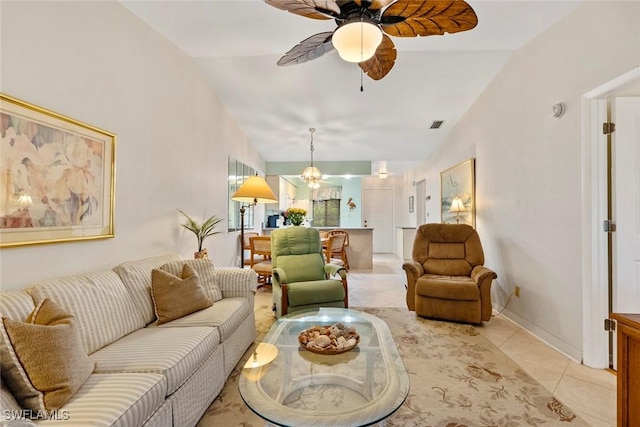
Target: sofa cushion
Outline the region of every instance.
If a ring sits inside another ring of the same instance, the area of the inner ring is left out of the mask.
[[[421,296],[444,299],[468,301],[477,301],[480,297],[480,291],[478,285],[470,277],[458,276],[446,276],[425,274],[416,281],[416,294]]]
[[[8,291],[4,292],[0,292],[0,317],[16,320],[25,320],[35,307],[33,300],[30,295],[22,291]],[[13,363],[8,355],[7,342],[4,338],[5,334],[0,333],[0,373],[3,379],[1,399],[0,401],[2,410],[11,410],[16,409],[12,403],[16,400],[7,390],[4,386],[6,385],[6,380],[5,375],[11,367]],[[21,409],[16,401],[15,406]]]
[[[27,293],[23,291],[4,291],[0,293],[0,317],[6,317],[13,320],[25,320],[35,307],[32,297]]]
[[[112,269],[121,279],[139,311],[143,316],[145,324],[149,324],[155,320],[155,315],[154,308],[151,296],[151,271],[158,268],[167,263],[180,260],[180,256],[176,254],[169,254],[160,256],[122,263]]]
[[[148,419],[152,417],[165,401],[166,393],[166,378],[160,374],[154,373],[116,373],[107,375],[101,374],[93,374],[61,410],[56,413],[57,419],[46,421],[39,421],[38,426],[91,427],[119,427],[142,426]]]
[[[200,279],[194,269],[188,265],[184,264],[180,278],[168,272],[157,269],[152,270],[152,297],[157,318],[156,324],[160,325],[179,318],[183,316],[203,309],[213,305],[213,301],[206,295],[204,290],[200,283]]]
[[[75,318],[85,350],[89,354],[135,330],[145,326],[145,322],[118,275],[111,271],[106,271],[82,275],[70,276],[42,282],[29,286],[26,290],[37,303],[49,298],[64,310],[72,314]]]
[[[192,260],[183,260],[170,262],[161,266],[160,269],[178,276],[181,272],[184,264],[188,265],[194,269],[200,278],[200,282],[208,296],[214,301],[220,301],[223,297],[222,292],[219,285],[218,276],[212,260],[208,259],[194,259]]]
[[[147,327],[134,332],[90,355],[91,359],[97,363],[95,373],[130,372],[151,372],[163,374],[167,379],[167,396],[181,386],[206,358],[220,344],[220,336],[217,329],[208,327],[170,328]]]
[[[7,412],[12,419],[23,419],[24,415],[23,408],[19,405],[10,391],[4,382],[0,386],[0,408],[2,411],[6,420]]]
[[[185,316],[171,322],[163,324],[159,327],[165,328],[170,327],[210,326],[219,329],[221,342],[223,342],[228,339],[253,310],[247,298],[226,298],[213,304],[213,306]]]
[[[61,408],[81,386],[92,373],[94,365],[87,355],[82,344],[77,330],[73,322],[73,316],[65,312],[49,299],[45,299],[34,309],[24,322],[13,320],[3,317],[0,332],[7,343],[7,354],[2,354],[3,368],[9,368],[3,374],[16,399],[24,408],[34,411],[51,411]]]

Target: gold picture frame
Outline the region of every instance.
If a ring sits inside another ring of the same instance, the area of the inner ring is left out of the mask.
[[[113,238],[114,234],[115,168],[116,135],[70,118],[0,93],[0,248],[50,243]]]
[[[476,224],[475,176],[475,159],[471,158],[451,167],[440,173],[441,191],[441,223],[462,223],[470,225],[475,228]],[[454,209],[451,209],[453,204],[455,204]],[[459,202],[453,202],[457,198]]]

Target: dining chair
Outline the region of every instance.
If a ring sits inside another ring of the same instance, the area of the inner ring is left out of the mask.
[[[242,249],[244,251],[249,251],[250,254],[250,238],[259,236],[259,233],[254,231],[245,231],[244,234],[244,241],[241,241]],[[251,261],[249,257],[245,256],[244,259],[244,266],[251,265]],[[239,240],[243,239],[241,235],[238,236]]]
[[[349,233],[342,229],[334,229],[327,232],[327,236],[330,238],[333,236],[341,235],[345,236],[344,244],[339,250],[337,246],[331,250],[330,258],[340,259],[345,268],[349,269],[349,264],[347,254],[347,247],[349,247]]]
[[[325,251],[326,261],[327,263],[339,265],[348,268],[345,262],[345,256],[344,248],[346,240],[346,234],[335,234],[330,236],[326,245]]]
[[[249,239],[250,247],[250,268],[257,272],[259,285],[267,285],[271,284],[271,278],[273,274],[273,270],[271,256],[271,238],[268,236],[254,236]],[[257,257],[261,257],[261,260],[257,260]]]

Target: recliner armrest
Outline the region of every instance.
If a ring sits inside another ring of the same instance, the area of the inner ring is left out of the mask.
[[[419,263],[415,261],[410,261],[405,263],[404,263],[402,267],[406,274],[407,280],[406,286],[407,290],[406,296],[407,306],[410,311],[415,311],[415,285],[418,278],[424,274],[424,270],[423,266]]]
[[[273,268],[272,274],[273,274],[274,283],[277,283],[277,285],[285,284],[289,282],[288,281],[286,274],[284,270],[280,268]]]
[[[496,279],[498,275],[493,271],[487,267],[478,265],[478,266],[474,267],[471,273],[471,278],[480,286],[487,278]]]
[[[416,277],[416,279],[425,274],[423,266],[419,263],[415,261],[410,261],[405,263],[404,263],[402,267],[405,271],[408,271]]]
[[[347,271],[343,266],[341,266],[334,264],[325,264],[324,267],[325,273],[329,275],[330,276],[334,276],[337,274],[339,274],[342,280],[346,279],[346,275]]]

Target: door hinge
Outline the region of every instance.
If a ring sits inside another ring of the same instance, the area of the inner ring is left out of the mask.
[[[613,133],[615,130],[615,123],[611,122],[605,122],[607,123],[603,123],[603,134],[607,135]]]
[[[617,229],[615,221],[611,220],[606,220],[604,221],[603,222],[603,231],[606,232],[616,232],[616,228]]]
[[[611,319],[604,319],[604,330],[610,332],[614,332],[616,329],[616,321]]]

